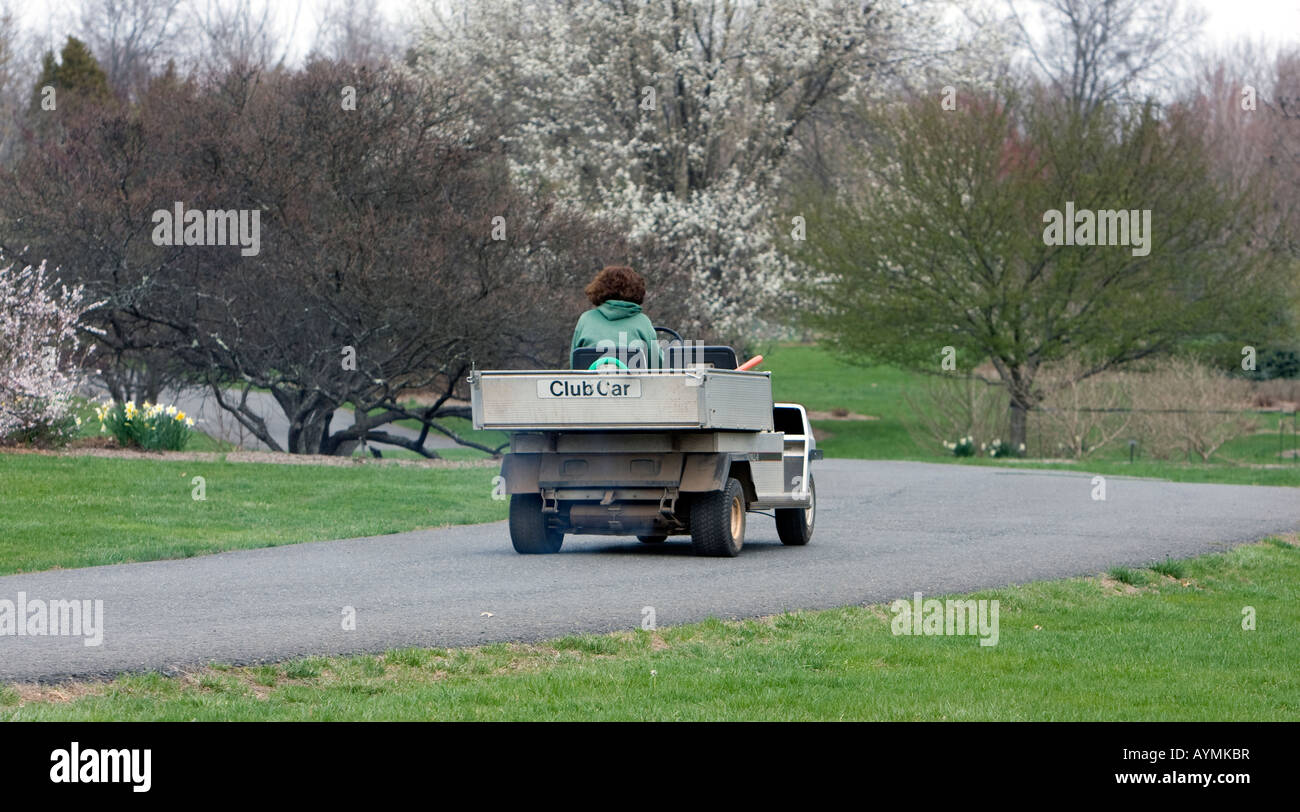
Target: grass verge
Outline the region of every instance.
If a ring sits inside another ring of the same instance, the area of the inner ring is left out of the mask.
[[[431,468],[370,465],[334,466],[120,459],[0,453],[0,574],[183,557],[235,549],[400,532],[425,527],[499,520],[506,517],[506,503],[490,498],[495,468]],[[194,500],[195,476],[203,476],[205,501]]]
[[[1126,581],[1109,575],[1038,583],[974,593],[968,597],[1000,600],[999,644],[982,648],[975,637],[902,637],[891,634],[888,607],[872,606],[796,613],[740,622],[711,621],[680,627],[566,638],[533,645],[499,643],[470,649],[401,649],[381,655],[302,659],[287,663],[246,667],[214,666],[173,678],[154,674],[124,676],[112,682],[0,687],[0,720],[1263,720],[1300,720],[1300,636],[1300,552],[1293,536],[1146,569],[1126,568]],[[1245,608],[1253,609],[1254,631],[1242,628]],[[1183,577],[1165,574],[1176,564]]]

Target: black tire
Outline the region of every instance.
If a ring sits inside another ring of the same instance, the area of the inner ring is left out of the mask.
[[[695,555],[715,557],[736,557],[743,546],[746,507],[744,489],[738,480],[729,477],[723,490],[700,494],[692,503],[690,520],[692,544]]]
[[[808,484],[811,500],[809,508],[775,509],[775,518],[778,535],[783,544],[789,546],[802,546],[809,543],[813,533],[816,515],[815,481],[810,473]]]
[[[513,494],[511,498],[509,513],[509,528],[512,544],[518,554],[547,554],[559,552],[565,534],[560,530],[554,530],[547,527],[545,516],[542,512],[543,503],[540,494]]]
[[[640,542],[647,544],[659,544],[664,542],[668,539],[666,535],[654,535],[652,536],[639,536],[637,537]]]

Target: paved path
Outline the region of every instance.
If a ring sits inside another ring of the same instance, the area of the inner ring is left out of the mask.
[[[1177,483],[1109,477],[1106,501],[1094,501],[1087,474],[921,463],[829,460],[817,468],[818,524],[812,544],[804,548],[783,548],[768,517],[751,514],[745,548],[737,559],[695,559],[684,539],[653,547],[625,538],[569,537],[557,556],[518,556],[512,551],[504,522],[228,553],[187,559],[0,577],[0,599],[103,599],[105,616],[103,645],[88,648],[74,638],[0,636],[0,680],[19,680],[114,674],[125,670],[168,669],[211,661],[245,663],[327,653],[376,652],[400,646],[453,646],[638,628],[644,607],[653,606],[660,625],[891,600],[918,591],[934,594],[1100,572],[1113,565],[1136,565],[1211,551],[1274,533],[1300,531],[1300,489]],[[356,630],[343,631],[340,620],[344,606],[356,608]]]

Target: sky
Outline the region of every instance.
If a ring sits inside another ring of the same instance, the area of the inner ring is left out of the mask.
[[[1300,43],[1300,0],[1193,0],[1206,11],[1207,17],[1201,38],[1203,46],[1219,48],[1244,37],[1263,41],[1275,45],[1287,42]],[[329,0],[251,0],[259,6],[268,2],[272,4],[281,30],[290,33],[289,62],[295,62],[301,59],[311,47],[317,27]],[[10,0],[11,7],[15,7],[25,27],[31,30],[46,29],[49,20],[74,20],[78,0]],[[427,6],[431,0],[378,0],[379,7],[389,21],[409,26],[414,16],[411,11],[416,5]],[[1014,0],[1019,7],[1032,7],[1032,0]],[[1005,0],[984,0],[998,7],[1005,7]],[[63,37],[62,32],[52,32],[60,42]],[[222,2],[222,0],[197,0],[201,2]]]
[[[1255,39],[1261,37],[1279,44],[1287,41],[1300,43],[1300,0],[1204,0],[1201,4],[1207,13],[1207,20],[1203,32],[1203,39],[1210,43],[1221,45],[1243,37]]]

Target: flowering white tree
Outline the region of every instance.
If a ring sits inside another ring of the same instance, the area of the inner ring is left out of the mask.
[[[82,377],[77,355],[80,344],[77,333],[80,316],[98,304],[86,304],[81,286],[71,289],[56,280],[47,283],[45,262],[37,266],[26,266],[19,270],[15,264],[0,268],[0,439],[16,431],[55,424],[67,416],[71,397]]]
[[[942,12],[953,4],[894,0],[867,3],[838,0],[784,0],[780,2],[719,0],[563,3],[552,0],[479,0],[453,3],[449,14],[436,15],[425,29],[415,68],[441,76],[465,76],[496,131],[504,131],[515,177],[531,187],[556,191],[561,199],[620,220],[634,238],[651,235],[670,246],[695,269],[693,298],[702,303],[701,317],[723,332],[753,328],[753,319],[784,285],[793,266],[774,246],[775,235],[789,230],[776,211],[787,161],[801,146],[797,133],[815,117],[881,91],[887,79],[948,49],[939,42]]]

